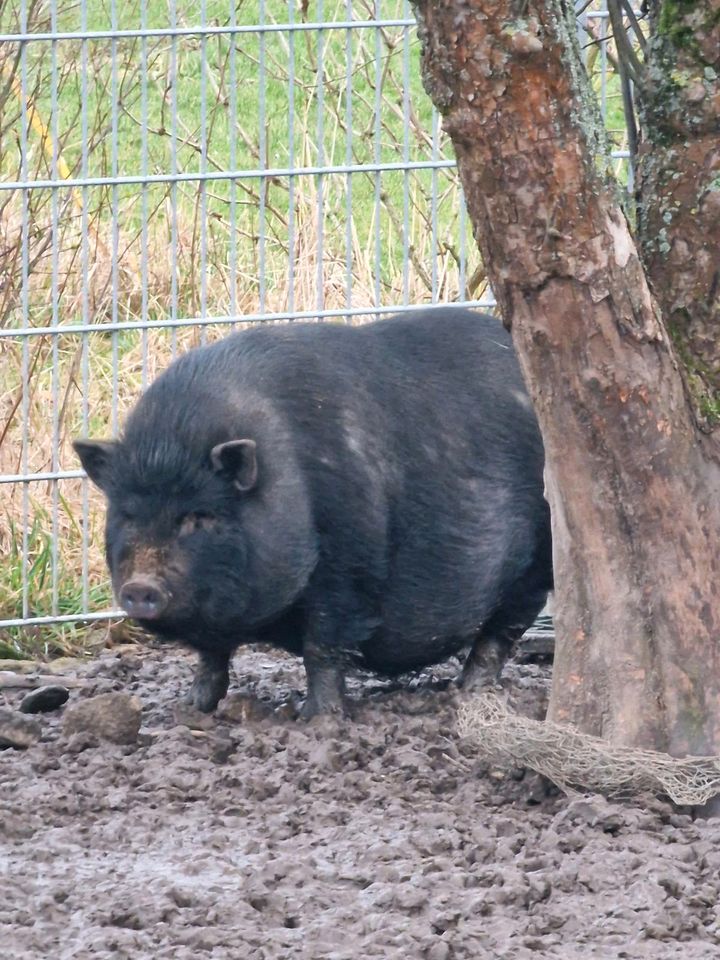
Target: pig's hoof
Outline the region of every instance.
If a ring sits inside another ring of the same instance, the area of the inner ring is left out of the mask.
[[[182,702],[186,705],[193,707],[201,712],[209,714],[215,710],[221,698],[201,695],[191,690],[182,698]]]
[[[318,716],[328,716],[343,717],[347,716],[347,711],[344,702],[334,700],[318,701],[313,698],[308,697],[299,712],[298,719],[308,721]]]
[[[457,686],[466,694],[482,694],[500,686],[503,664],[493,660],[485,662],[468,659],[457,681]]]
[[[481,695],[501,688],[500,676],[494,672],[473,671],[462,675],[455,682],[456,687],[463,695],[468,696]]]
[[[228,681],[212,677],[196,677],[189,690],[182,699],[184,703],[191,706],[204,713],[212,713],[228,691]]]

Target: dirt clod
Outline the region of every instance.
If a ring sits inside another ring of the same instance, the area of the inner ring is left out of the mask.
[[[173,719],[176,724],[187,726],[190,730],[203,731],[211,730],[215,725],[215,719],[213,715],[205,713],[186,703],[180,699],[173,707]]]
[[[42,731],[38,722],[11,710],[0,709],[0,748],[5,747],[20,749],[27,749],[40,738]]]
[[[261,700],[257,697],[246,694],[235,694],[231,693],[221,702],[218,708],[218,715],[223,719],[239,723],[246,723],[268,718],[273,711],[273,705]]]
[[[141,723],[142,707],[139,699],[135,696],[120,692],[110,692],[78,701],[66,709],[63,719],[63,732],[68,736],[78,733],[86,733],[119,744],[130,744],[136,742]]]

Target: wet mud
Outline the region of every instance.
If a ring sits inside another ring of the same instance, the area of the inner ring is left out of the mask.
[[[192,678],[192,657],[178,650],[137,647],[111,651],[75,671],[67,705],[39,718],[43,736],[29,748],[0,750],[0,951],[5,960],[84,958],[213,958],[233,960],[403,958],[435,960],[555,958],[715,958],[720,956],[720,819],[695,821],[652,796],[630,803],[612,803],[598,796],[564,796],[530,772],[490,770],[475,760],[471,743],[457,740],[454,723],[457,693],[445,683],[458,669],[455,662],[394,688],[367,677],[352,684],[352,718],[296,722],[292,716],[304,681],[298,660],[257,649],[237,655],[231,694],[214,718],[203,717],[177,703]],[[75,702],[116,691],[132,694],[142,703],[142,723],[136,743],[116,744],[99,738],[93,729],[63,728],[62,716]],[[504,685],[518,709],[540,715],[548,687],[547,670],[533,664],[510,666]],[[9,686],[0,692],[0,707],[16,709],[27,691]]]

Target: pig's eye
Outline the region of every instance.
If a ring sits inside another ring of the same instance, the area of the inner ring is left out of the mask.
[[[200,531],[213,529],[216,523],[216,519],[212,514],[205,512],[192,512],[179,517],[177,522],[179,533],[181,536]]]

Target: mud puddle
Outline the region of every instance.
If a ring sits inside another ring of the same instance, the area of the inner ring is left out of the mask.
[[[67,706],[40,718],[43,739],[26,750],[0,750],[0,951],[7,960],[34,958],[231,958],[235,960],[395,958],[474,960],[485,958],[720,958],[720,820],[695,822],[652,797],[637,805],[549,793],[540,778],[520,770],[507,774],[481,766],[454,732],[455,691],[443,686],[457,665],[425,673],[399,691],[368,677],[354,683],[352,720],[319,719],[305,725],[290,719],[293,700],[304,687],[299,661],[257,650],[236,656],[231,696],[214,719],[187,714],[176,702],[191,680],[192,658],[180,651],[139,647],[110,651],[77,673]],[[144,708],[138,742],[120,746],[100,740],[90,731],[62,734],[62,713],[78,700],[117,690],[137,694]],[[520,709],[540,714],[548,686],[547,670],[534,665],[510,666],[505,686]],[[26,690],[0,691],[0,706],[16,707]]]

